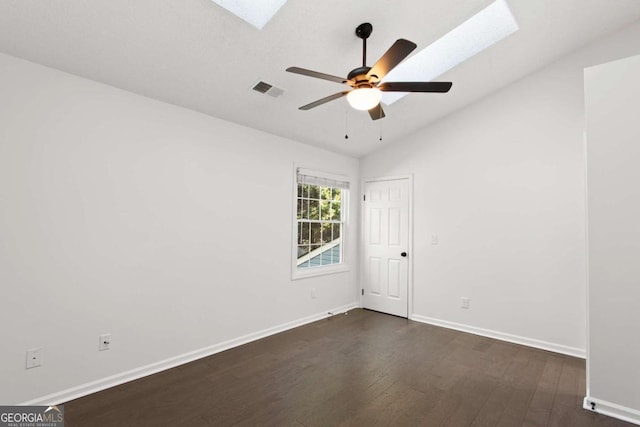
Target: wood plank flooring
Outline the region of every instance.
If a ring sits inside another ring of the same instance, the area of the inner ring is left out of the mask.
[[[586,411],[581,407],[585,391],[585,364],[584,360],[419,323],[357,308],[346,315],[339,315],[257,341],[157,374],[66,403],[65,422],[66,427],[227,426],[498,426],[580,426],[632,426],[627,423]]]

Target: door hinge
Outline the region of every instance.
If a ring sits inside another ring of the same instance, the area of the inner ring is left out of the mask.
[[[361,295],[364,295],[364,289],[361,289]]]
[[[363,195],[363,201],[366,201],[366,195]]]

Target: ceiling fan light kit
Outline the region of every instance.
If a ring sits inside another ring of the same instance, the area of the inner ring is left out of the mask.
[[[347,95],[347,100],[352,108],[362,111],[367,111],[377,106],[380,102],[382,98],[382,93],[379,89],[375,88],[360,88],[350,91]]]
[[[374,121],[386,117],[381,104],[382,92],[437,92],[441,93],[448,92],[452,86],[452,82],[380,82],[394,67],[400,64],[418,45],[406,39],[398,39],[371,68],[366,65],[366,40],[371,34],[373,28],[370,23],[363,23],[356,28],[355,33],[363,42],[362,66],[349,71],[347,78],[343,78],[298,67],[290,67],[285,71],[348,85],[351,89],[334,94],[300,107],[299,110],[308,110],[333,100],[346,96],[351,107],[358,110],[367,110]]]

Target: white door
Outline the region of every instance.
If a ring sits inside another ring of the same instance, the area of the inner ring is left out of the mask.
[[[394,179],[381,181],[365,182],[364,186],[363,217],[363,285],[363,307],[378,311],[403,317],[408,317],[409,239],[409,179]]]

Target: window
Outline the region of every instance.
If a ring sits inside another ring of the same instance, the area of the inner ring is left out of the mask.
[[[345,211],[349,185],[347,179],[302,169],[297,169],[296,178],[296,203],[295,244],[294,251],[295,255],[294,276],[305,276],[321,273],[334,272],[344,266],[343,250],[344,252]]]

